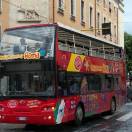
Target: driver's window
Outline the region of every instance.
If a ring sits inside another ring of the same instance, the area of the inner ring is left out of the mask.
[[[1,79],[0,84],[0,94],[3,94],[1,95],[6,96],[8,88],[9,77],[5,76]]]
[[[60,95],[67,96],[68,92],[67,91],[67,83],[66,72],[61,71],[60,73],[59,71],[58,80],[58,94]]]

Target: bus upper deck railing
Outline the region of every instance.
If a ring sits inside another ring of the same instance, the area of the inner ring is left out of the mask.
[[[88,49],[84,48],[75,46],[72,46],[67,44],[59,43],[59,49],[61,50],[70,52],[83,55],[86,55],[98,57],[110,60],[117,60],[121,59],[121,55],[118,53],[113,53],[115,52],[111,53],[112,52],[107,52],[104,50],[95,50],[91,48],[86,48]]]

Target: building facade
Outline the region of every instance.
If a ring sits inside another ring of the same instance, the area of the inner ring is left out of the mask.
[[[0,39],[3,31],[4,30],[9,27],[9,4],[8,3],[3,1],[4,0],[0,0]]]
[[[121,0],[52,0],[50,5],[54,5],[54,7],[49,8],[54,10],[50,12],[50,20],[52,20],[54,22],[59,22],[81,31],[85,32],[91,35],[93,35],[102,39],[102,40],[106,40],[111,42],[115,44],[116,45],[124,47],[124,37],[123,18],[124,13],[123,8],[123,1]],[[111,34],[106,35],[102,35],[102,23],[111,23]]]
[[[124,9],[123,0],[121,0],[119,4],[119,8],[118,21],[119,22],[118,25],[118,41],[119,39],[118,43],[123,47],[124,47],[124,18],[123,20],[124,16]]]
[[[124,47],[124,43],[123,36],[124,33],[123,28],[123,1],[121,0],[38,0],[4,0],[2,1],[6,1],[9,6],[9,20],[7,19],[9,23],[9,27],[11,27],[30,24],[39,23],[58,23],[58,22],[68,26],[72,28],[100,38],[100,39],[109,41],[110,42],[120,46]],[[102,35],[102,23],[111,23],[111,34],[106,35]]]

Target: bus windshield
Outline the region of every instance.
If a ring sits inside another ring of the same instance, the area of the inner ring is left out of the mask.
[[[20,96],[24,97],[25,96],[40,97],[38,96],[45,97],[54,96],[55,92],[54,83],[53,84],[54,80],[52,78],[51,80],[52,73],[51,71],[46,71],[48,72],[38,72],[20,73],[12,73],[2,77],[1,81],[1,85],[0,94],[2,96]]]
[[[11,55],[22,54],[26,52],[32,52],[30,53],[39,52],[42,58],[43,57],[45,56],[52,57],[54,56],[54,41],[55,31],[55,27],[51,26],[47,26],[43,27],[38,27],[22,28],[14,29],[5,31],[3,35],[0,48],[1,48],[0,54],[3,55]]]
[[[54,74],[53,61],[51,60],[46,60],[48,61],[39,62],[41,61],[35,62],[37,61],[29,62],[21,62],[9,63],[5,63],[4,68],[5,66],[5,70],[2,75],[0,81],[0,96],[3,97],[26,97],[24,96],[33,97],[51,97],[55,96],[55,79]]]

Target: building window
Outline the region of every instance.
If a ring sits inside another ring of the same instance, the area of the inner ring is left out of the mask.
[[[64,0],[58,0],[58,12],[62,14],[64,13]]]
[[[117,29],[115,25],[114,27],[114,35],[116,38],[117,34]]]
[[[100,35],[100,23],[101,25],[100,18],[100,13],[97,13],[97,34]]]
[[[110,14],[112,11],[111,6],[111,2],[109,2],[109,10]]]
[[[81,24],[84,25],[85,24],[84,21],[84,2],[85,1],[81,0]]]
[[[106,17],[104,17],[104,23],[106,23]]]
[[[90,16],[89,14],[90,20],[89,18],[90,22],[90,28],[93,28],[93,24],[92,26],[93,20],[93,9],[94,8],[90,7]]]
[[[63,5],[64,1],[63,0],[59,0],[59,8],[62,9],[63,9]]]
[[[76,2],[75,4],[76,0],[71,0],[71,19],[74,20],[75,20],[76,10]]]
[[[106,0],[103,0],[103,5],[105,9],[106,7]]]
[[[100,13],[97,13],[97,27],[99,31],[100,25]]]

